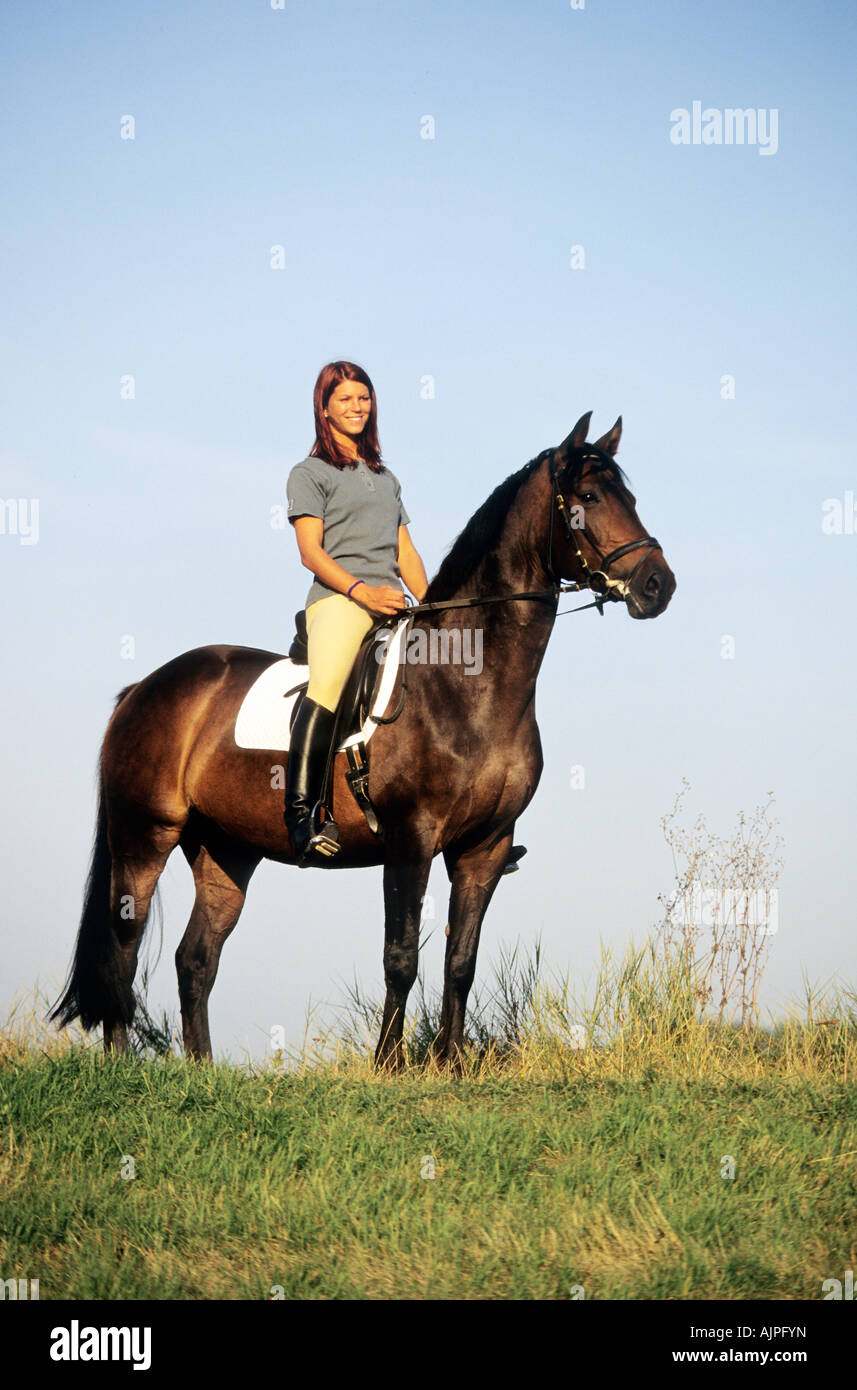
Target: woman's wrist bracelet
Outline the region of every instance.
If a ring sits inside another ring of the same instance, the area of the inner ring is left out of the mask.
[[[351,585],[347,591],[346,597],[350,598],[354,588],[361,583],[366,583],[362,579],[358,579]]]

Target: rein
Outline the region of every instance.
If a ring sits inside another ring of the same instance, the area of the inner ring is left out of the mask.
[[[546,566],[554,583],[550,589],[520,591],[509,594],[481,596],[413,604],[406,603],[406,611],[409,617],[447,609],[518,600],[550,600],[558,603],[560,594],[588,590],[598,595],[593,602],[556,614],[562,616],[595,608],[603,616],[605,602],[619,602],[624,600],[640,567],[651,551],[660,548],[659,542],[649,535],[623,545],[605,555],[584,527],[574,527],[565,498],[558,488],[553,459],[550,471],[552,492]],[[583,581],[561,581],[555,575],[551,557],[552,553],[554,518],[557,509],[562,517],[568,540],[573,546],[584,576]],[[641,547],[646,548],[628,579],[611,578],[607,572],[613,562]],[[575,534],[579,529],[598,557],[598,569],[592,570],[581,550]],[[590,452],[583,454],[581,463],[591,458],[603,464],[612,462],[606,454]]]
[[[550,472],[552,490],[546,568],[553,581],[552,587],[547,589],[520,591],[508,594],[479,596],[412,604],[408,602],[400,612],[410,624],[414,618],[423,614],[450,609],[519,600],[551,601],[558,604],[560,593],[587,591],[597,594],[592,602],[555,614],[564,616],[596,608],[603,617],[605,602],[623,602],[640,567],[651,551],[660,548],[659,542],[649,535],[623,545],[605,555],[584,527],[575,528],[566,501],[558,486],[554,463],[552,458]],[[562,517],[568,540],[573,546],[584,577],[581,581],[563,581],[556,576],[551,559],[553,540],[554,517],[557,510]],[[639,548],[646,548],[628,579],[610,578],[608,571],[613,562]],[[399,718],[404,707],[407,689],[407,665],[403,663],[400,697],[395,711],[390,716],[368,715],[375,724],[391,724]],[[599,568],[593,571],[582,552],[575,534],[579,529],[597,556]],[[589,452],[582,454],[581,463],[591,458],[601,463],[613,464],[609,456],[588,446]],[[395,615],[381,615],[387,619]]]

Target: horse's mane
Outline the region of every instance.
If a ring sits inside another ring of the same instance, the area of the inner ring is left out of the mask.
[[[479,564],[495,547],[499,539],[508,513],[521,487],[555,449],[546,449],[500,483],[473,515],[453,542],[426,592],[425,601],[436,601],[450,597],[472,578]],[[603,461],[592,470],[605,474],[608,483],[614,485],[621,492],[628,491],[625,475],[613,460],[604,455]],[[593,451],[588,444],[569,464],[571,486],[575,485],[581,475],[584,453]]]

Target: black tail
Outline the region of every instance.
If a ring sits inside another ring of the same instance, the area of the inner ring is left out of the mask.
[[[98,800],[95,836],[74,956],[65,990],[48,1015],[48,1019],[64,1027],[79,1017],[85,1029],[92,1029],[100,1024],[106,1029],[117,1023],[132,1024],[135,1010],[133,990],[122,981],[117,970],[116,945],[110,910],[111,858],[108,841],[106,804],[103,777],[102,760],[100,756],[98,770]],[[122,690],[116,700],[116,707],[134,686]]]

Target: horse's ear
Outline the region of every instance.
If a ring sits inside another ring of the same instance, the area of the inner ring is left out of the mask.
[[[579,419],[571,432],[555,452],[555,457],[558,463],[563,463],[568,457],[570,450],[582,447],[585,444],[591,418],[592,411],[589,411]]]
[[[622,418],[620,415],[612,428],[596,442],[595,448],[599,448],[614,457],[617,453],[622,431]]]

